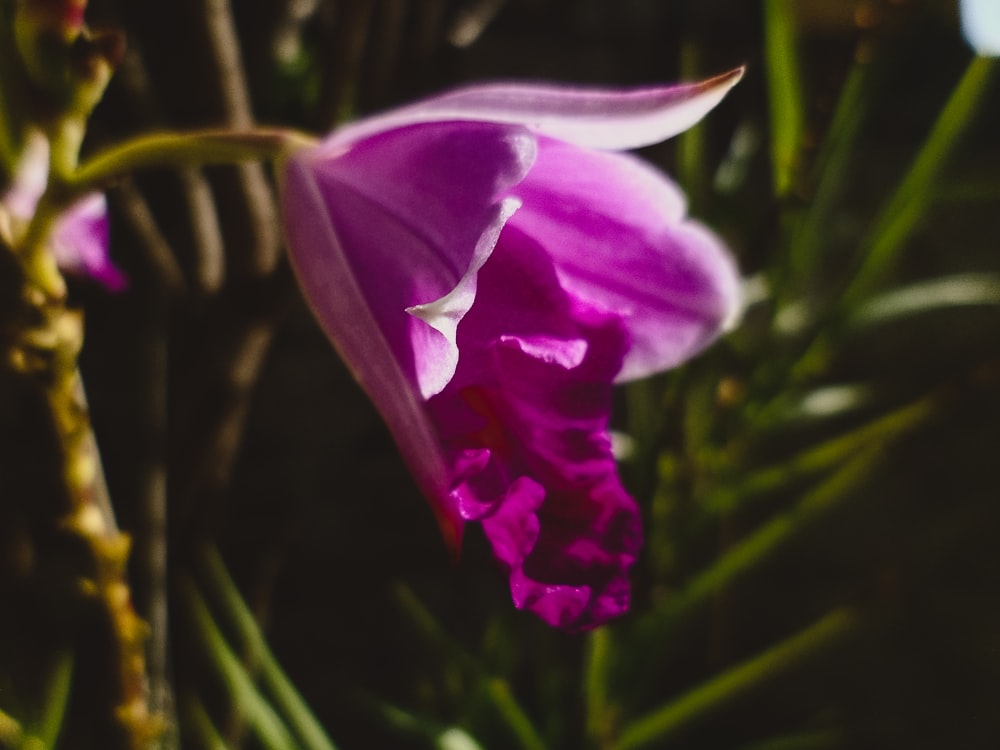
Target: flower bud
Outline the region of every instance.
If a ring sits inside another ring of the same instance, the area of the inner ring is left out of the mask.
[[[85,0],[21,0],[17,7],[14,23],[15,44],[26,76],[35,94],[41,97],[39,103],[42,113],[61,115],[87,115],[100,99],[114,69],[120,61],[124,50],[124,38],[119,31],[90,32],[84,22]]]

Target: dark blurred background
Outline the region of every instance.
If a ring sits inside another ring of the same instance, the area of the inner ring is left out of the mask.
[[[505,579],[475,527],[469,529],[460,565],[450,564],[429,509],[411,482],[379,417],[340,363],[300,300],[283,254],[270,174],[260,167],[148,171],[111,191],[113,255],[131,279],[130,291],[114,296],[81,282],[72,289],[89,322],[82,366],[119,522],[136,537],[132,573],[138,607],[153,623],[154,682],[168,677],[179,707],[196,694],[237,748],[257,746],[211,668],[175,584],[197,568],[205,543],[217,546],[290,677],[340,748],[432,748],[434,732],[391,716],[390,705],[437,727],[461,726],[487,748],[529,747],[482,692],[495,680],[509,688],[550,748],[613,747],[622,727],[846,607],[861,623],[843,639],[789,665],[777,662],[749,687],[705,709],[648,747],[723,748],[994,748],[1000,746],[1000,583],[997,459],[1000,444],[998,238],[1000,108],[995,85],[934,186],[935,195],[878,292],[961,275],[987,288],[972,304],[932,305],[836,331],[831,353],[808,379],[792,377],[795,359],[821,331],[822,315],[801,323],[771,295],[759,295],[738,331],[696,363],[621,393],[620,425],[641,442],[623,471],[647,517],[647,550],[635,574],[635,612],[600,635],[563,635],[511,607]],[[747,76],[689,140],[653,146],[643,154],[684,182],[695,214],[725,237],[754,286],[788,277],[787,251],[826,174],[839,169],[835,195],[820,218],[816,254],[785,292],[810,310],[832,309],[858,261],[856,250],[917,153],[970,60],[954,3],[943,0],[807,0],[791,3],[801,92],[801,133],[791,187],[776,195],[769,149],[773,118],[766,3],[735,0],[268,0],[260,2],[93,0],[90,23],[125,28],[129,52],[91,126],[87,149],[150,130],[279,123],[322,134],[337,123],[458,83],[512,77],[623,86],[713,75],[746,63]],[[683,609],[693,581],[763,529],[780,540],[753,564]],[[838,101],[859,65],[867,71],[854,134],[832,161],[824,161]],[[765,467],[787,475],[746,502],[724,503]],[[863,429],[916,403],[928,414],[870,433]],[[844,440],[844,459],[801,463],[811,449]],[[607,698],[601,714],[588,691],[600,671]],[[594,653],[607,654],[608,666],[595,672]],[[789,408],[765,421],[775,400]],[[185,728],[185,748],[200,744]]]

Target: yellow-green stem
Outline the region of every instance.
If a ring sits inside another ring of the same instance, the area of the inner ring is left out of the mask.
[[[315,139],[295,131],[278,129],[262,129],[246,131],[210,130],[187,133],[159,133],[143,135],[108,148],[76,167],[76,155],[82,133],[75,122],[67,120],[59,131],[53,135],[51,172],[48,188],[40,200],[25,235],[16,249],[26,276],[50,298],[58,299],[65,295],[65,285],[47,248],[47,241],[58,219],[68,206],[87,193],[102,190],[117,179],[137,169],[153,167],[220,165],[281,158],[295,149],[315,144]]]
[[[586,712],[586,729],[588,737],[599,746],[605,746],[612,735],[613,727],[613,720],[608,692],[608,674],[611,658],[611,630],[607,626],[591,632],[587,638],[584,687]]]
[[[789,0],[766,0],[764,5],[766,69],[770,94],[771,144],[774,191],[776,196],[783,196],[792,190],[803,126],[803,111],[798,57],[795,45],[794,3]]]
[[[263,160],[268,161],[280,158],[297,148],[313,145],[316,139],[294,131],[281,129],[259,129],[247,131],[211,130],[183,133],[157,133],[140,136],[108,148],[82,163],[65,181],[63,188],[76,195],[99,189],[123,175],[136,169],[152,167],[220,165]]]
[[[161,725],[147,710],[144,691],[145,684],[144,647],[145,627],[132,608],[125,572],[130,540],[116,528],[76,361],[83,342],[83,316],[66,308],[63,296],[51,296],[29,279],[23,279],[19,298],[24,308],[14,319],[19,322],[3,355],[7,366],[33,384],[45,400],[51,427],[60,450],[61,474],[65,502],[53,520],[67,534],[76,538],[88,554],[87,569],[76,572],[82,590],[104,611],[109,627],[107,642],[110,653],[105,662],[113,671],[109,676],[116,703],[108,707],[124,731],[125,747],[137,750],[146,747]],[[61,718],[54,712],[46,723],[45,734],[56,734]]]
[[[24,732],[20,723],[15,719],[4,711],[0,710],[0,747],[8,747],[15,748],[20,747],[24,739]]]

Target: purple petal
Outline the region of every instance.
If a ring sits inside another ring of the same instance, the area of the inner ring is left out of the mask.
[[[628,609],[628,571],[642,545],[637,506],[618,481],[608,433],[612,382],[621,365],[629,339],[618,318],[581,305],[563,291],[544,249],[508,224],[491,258],[481,269],[477,302],[459,327],[460,365],[451,384],[427,406],[452,457],[476,457],[465,465],[461,483],[454,490],[457,508],[469,520],[480,520],[497,558],[510,569],[513,602],[556,626],[572,629],[590,628]]]
[[[315,174],[308,160],[291,159],[283,171],[282,207],[291,260],[310,306],[339,353],[358,381],[372,398],[386,422],[418,486],[432,504],[447,540],[454,545],[460,537],[460,521],[456,511],[445,500],[450,479],[436,436],[419,399],[380,328],[351,267],[338,233],[331,222],[325,197],[320,191]]]
[[[621,315],[633,341],[617,381],[625,381],[667,369],[693,356],[711,342],[738,310],[738,275],[734,264],[719,240],[703,227],[685,219],[685,198],[663,174],[628,155],[584,150],[569,144],[542,138],[532,172],[513,190],[523,205],[510,224],[534,238],[553,259],[561,283],[570,293],[601,309]]]
[[[534,159],[535,138],[521,127],[483,123],[436,123],[408,127],[374,136],[343,150],[331,142],[293,157],[311,176],[342,251],[381,332],[413,387],[425,397],[440,391],[452,376],[458,359],[454,329],[475,298],[476,272],[492,251],[502,226],[517,207],[516,201],[503,199],[503,194],[525,174]],[[308,255],[308,267],[302,267],[303,252],[295,253],[304,276],[322,272],[326,251],[322,244]],[[290,213],[286,223],[316,221],[286,197]]]
[[[634,149],[663,141],[691,127],[720,102],[725,95],[743,76],[743,67],[698,83],[622,90],[511,83],[487,84],[460,89],[348,125],[334,135],[336,143],[347,144],[377,133],[420,122],[457,120],[520,124],[537,133],[586,147],[616,150]]]
[[[111,261],[108,251],[109,243],[109,228],[106,201],[102,194],[93,193],[77,201],[58,219],[50,240],[52,252],[61,270],[87,276],[96,280],[111,291],[122,291],[127,285],[127,278]],[[33,216],[38,202],[45,190],[48,173],[49,143],[36,132],[27,139],[12,184],[2,198],[3,206],[15,217],[26,222]]]
[[[109,243],[109,226],[105,197],[101,194],[91,194],[74,205],[59,219],[51,239],[52,252],[59,267],[65,271],[90,277],[102,284],[111,292],[123,291],[128,285],[127,278],[111,261],[108,251]]]
[[[492,251],[497,235],[517,203],[501,196],[529,167],[534,155],[534,138],[522,129],[503,125],[447,123],[416,126],[382,134],[341,152],[327,144],[295,154],[283,171],[282,208],[292,264],[311,307],[348,366],[379,408],[421,490],[428,496],[451,543],[456,541],[460,524],[449,495],[453,477],[424,409],[422,393],[440,389],[451,378],[458,359],[453,336],[441,319],[452,317],[452,331],[475,296],[476,272]]]
[[[283,209],[292,261],[310,304],[336,347],[383,415],[421,489],[428,496],[450,541],[456,541],[463,521],[479,521],[496,557],[509,571],[513,602],[558,627],[584,630],[625,612],[629,599],[628,573],[642,544],[638,508],[618,479],[608,429],[613,383],[678,365],[716,337],[737,308],[737,271],[716,237],[686,217],[685,199],[667,178],[629,156],[592,150],[630,148],[663,140],[698,121],[742,75],[741,70],[699,84],[621,92],[508,84],[474,87],[438,97],[339,129],[323,145],[294,154],[284,172]]]
[[[545,489],[545,500],[537,512],[539,533],[536,541],[512,569],[512,589],[515,605],[533,611],[554,626],[573,629],[589,628],[626,612],[629,601],[628,571],[642,546],[638,507],[621,486],[611,451],[608,425],[611,403],[611,380],[623,353],[626,337],[614,318],[590,316],[591,320],[580,328],[588,343],[587,358],[571,370],[528,351],[515,339],[505,339],[495,351],[505,422],[521,451],[514,455],[524,471]],[[491,540],[512,522],[500,513],[483,521],[483,529]]]

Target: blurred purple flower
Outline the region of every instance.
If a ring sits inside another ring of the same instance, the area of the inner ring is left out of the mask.
[[[685,197],[664,175],[622,151],[662,141],[691,126],[720,101],[743,73],[739,70],[698,84],[615,92],[515,84],[485,85],[455,91],[340,128],[318,146],[297,151],[282,169],[284,222],[292,261],[312,310],[356,377],[373,399],[455,548],[465,521],[479,521],[497,557],[509,570],[513,602],[555,626],[580,630],[598,625],[628,609],[628,570],[642,546],[639,510],[618,479],[608,431],[613,385],[673,367],[705,348],[735,316],[738,305],[738,272],[718,238],[686,217]]]
[[[103,194],[93,193],[79,200],[60,218],[51,238],[52,251],[60,268],[69,273],[92,277],[111,292],[123,291],[128,285],[127,277],[111,262],[108,252],[109,244],[109,227],[106,200]]]
[[[109,237],[106,201],[103,194],[93,193],[83,197],[67,209],[58,220],[49,240],[51,250],[60,268],[66,272],[93,278],[111,291],[122,291],[127,285],[127,278],[111,261],[108,253]],[[29,138],[11,186],[0,198],[0,213],[6,212],[11,220],[24,223],[31,219],[38,201],[45,190],[48,170],[48,144],[42,137]]]

